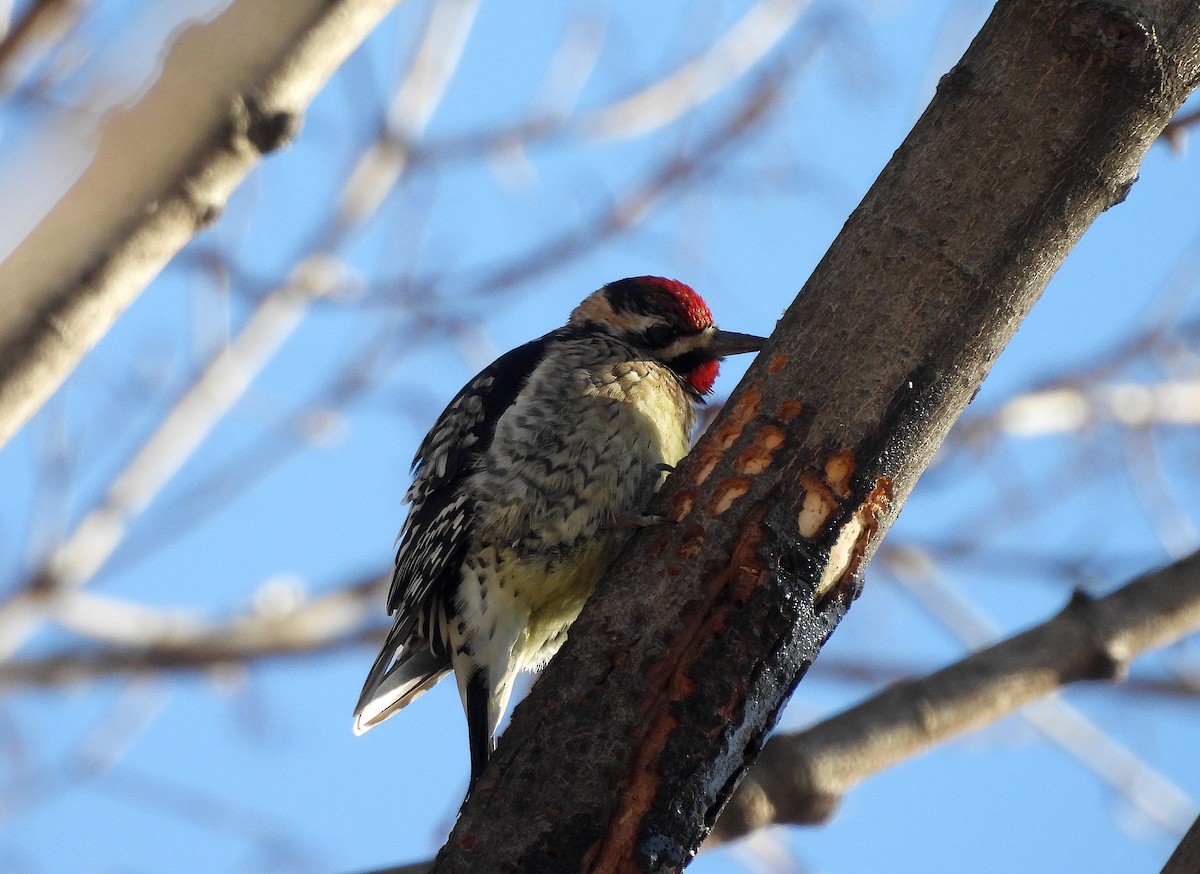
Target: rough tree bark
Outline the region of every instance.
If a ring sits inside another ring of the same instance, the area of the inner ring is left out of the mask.
[[[1125,198],[1144,154],[1200,76],[1200,6],[1183,0],[1140,2],[1012,0],[1000,3],[959,64],[944,78],[932,103],[844,228],[713,427],[672,477],[652,509],[675,522],[637,535],[572,630],[571,639],[523,704],[435,864],[435,871],[652,871],[680,869],[690,859],[758,751],[780,708],[847,607],[864,563],[936,448],[1071,247],[1100,212]]]
[[[298,0],[284,5],[270,0],[236,0],[211,21],[193,26],[176,40],[155,83],[133,107],[110,113],[101,129],[96,153],[87,170],[0,266],[0,289],[5,305],[0,311],[0,442],[2,446],[43,403],[158,271],[196,232],[215,220],[235,187],[263,156],[287,142],[298,128],[305,107],[333,72],[398,0]]]

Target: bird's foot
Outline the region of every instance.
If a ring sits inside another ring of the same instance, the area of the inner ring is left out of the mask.
[[[618,531],[633,531],[648,528],[667,523],[671,523],[675,521],[665,516],[655,515],[625,515],[617,518],[605,524],[603,528],[607,530]]]

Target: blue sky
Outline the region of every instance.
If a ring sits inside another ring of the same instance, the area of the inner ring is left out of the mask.
[[[724,328],[768,333],[988,12],[984,2],[813,2],[764,65],[787,59],[787,87],[763,124],[715,156],[697,182],[664,196],[633,229],[528,274],[510,288],[481,294],[481,277],[582,227],[673,155],[689,155],[743,100],[757,75],[737,77],[699,109],[643,137],[587,142],[570,132],[526,147],[458,162],[433,147],[518,121],[537,105],[563,34],[604,33],[575,105],[580,114],[636,91],[715,43],[753,3],[682,2],[480,5],[456,72],[423,137],[435,160],[414,166],[373,217],[335,249],[349,279],[337,300],[318,302],[254,383],[142,517],[88,589],[107,597],[220,621],[261,603],[322,594],[385,568],[400,521],[409,460],[426,428],[459,386],[495,354],[559,325],[578,300],[607,280],[649,272],[683,278],[703,293]],[[349,714],[375,650],[366,645],[222,672],[9,693],[0,709],[5,768],[0,790],[0,871],[354,871],[427,857],[441,844],[466,785],[465,727],[453,684],[444,684],[383,727],[355,739]],[[82,514],[165,414],[193,374],[320,234],[354,161],[372,140],[431,6],[412,0],[391,16],[317,98],[294,145],[265,161],[237,191],[224,215],[155,280],[39,415],[0,454],[0,591],[11,591]],[[1007,634],[1052,615],[1080,582],[1100,592],[1191,549],[1197,502],[1194,426],[1131,432],[1105,422],[1086,432],[950,446],[917,488],[888,540],[935,554],[939,577]],[[867,780],[824,828],[777,830],[747,845],[700,855],[696,872],[789,870],[855,872],[1157,871],[1178,839],[1015,716]],[[1170,311],[1172,324],[1194,317],[1200,168],[1190,153],[1154,146],[1126,203],[1101,216],[1055,278],[966,415],[979,419],[1029,387],[1099,363]],[[0,105],[0,179],[28,178],[28,198],[0,230],[31,222],[64,163],[29,156],[64,102],[92,101],[96,82],[135,96],[175,26],[220,4],[102,0],[88,6],[68,46],[32,74],[65,65],[46,101],[18,91]],[[930,672],[968,650],[881,561],[868,570],[866,588],[824,656]],[[1065,700],[1194,800],[1200,793],[1196,699],[1122,696],[1105,687],[1070,690]],[[848,683],[815,669],[781,720],[792,731],[860,699],[879,683]],[[1192,355],[1185,341],[1117,368],[1108,382],[1185,380]],[[1135,677],[1196,676],[1198,654],[1194,639],[1137,663]],[[328,385],[365,355],[364,386],[346,406],[329,403]],[[29,657],[79,645],[76,633],[48,625],[20,654]],[[717,392],[728,393],[746,363],[726,364]],[[452,332],[430,329],[420,314],[451,315]],[[940,547],[966,538],[974,548],[962,556]],[[768,865],[778,852],[795,868]]]

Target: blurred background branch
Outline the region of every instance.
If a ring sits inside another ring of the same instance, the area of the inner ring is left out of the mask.
[[[285,144],[297,130],[306,104],[396,0],[339,0],[333,3],[305,0],[280,8],[260,0],[236,0],[210,23],[191,27],[174,42],[156,80],[134,107],[113,111],[97,121],[95,149],[85,170],[54,196],[56,202],[22,240],[0,239],[0,287],[7,290],[11,304],[0,317],[0,446],[38,408],[171,256],[219,214],[231,191],[263,155]],[[50,15],[45,6],[23,19],[16,33],[35,31]]]

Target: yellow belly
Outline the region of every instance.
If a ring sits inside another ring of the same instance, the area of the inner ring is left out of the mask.
[[[539,668],[554,655],[564,639],[566,630],[574,621],[614,556],[616,541],[611,535],[596,538],[575,551],[571,556],[554,561],[522,559],[506,550],[506,589],[519,609],[527,611],[528,622],[512,650],[521,669],[527,670]]]

